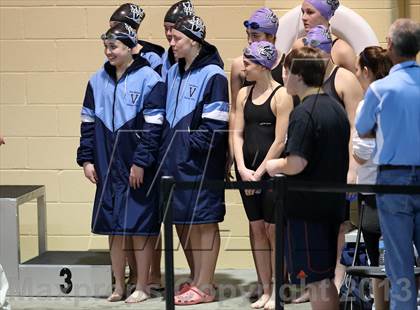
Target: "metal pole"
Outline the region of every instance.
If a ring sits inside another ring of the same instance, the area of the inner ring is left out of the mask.
[[[171,195],[172,191],[175,185],[175,179],[171,176],[164,176],[161,178],[160,199],[160,210],[163,211],[164,228],[165,258],[165,278],[166,302],[166,310],[175,310],[174,297],[174,266],[173,243],[173,229],[172,224],[173,218],[171,204],[170,205]]]
[[[282,290],[284,283],[284,215],[284,211],[287,187],[286,180],[286,176],[279,174],[274,177],[274,184],[273,190],[274,190],[276,199],[275,204],[275,221],[276,225],[275,230],[275,298],[275,310],[284,310],[284,303],[283,298],[284,290]]]
[[[42,189],[43,195],[37,198],[37,204],[38,226],[38,243],[39,255],[40,255],[47,251],[47,238],[48,240],[47,231],[47,214],[46,205],[45,188],[43,185]]]

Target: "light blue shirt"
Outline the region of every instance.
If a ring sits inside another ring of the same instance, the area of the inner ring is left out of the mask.
[[[376,131],[376,148],[373,160],[374,164],[383,165],[420,165],[420,66],[414,61],[407,61],[393,66],[388,76],[371,84],[365,95],[365,102],[360,112],[356,118],[355,125],[360,137],[372,131]]]

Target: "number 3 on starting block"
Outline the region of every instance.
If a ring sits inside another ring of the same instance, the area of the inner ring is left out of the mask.
[[[60,289],[62,293],[66,294],[70,294],[73,288],[72,278],[72,274],[69,268],[62,268],[59,275],[61,276],[59,277],[65,277],[63,281],[67,284],[60,284]]]

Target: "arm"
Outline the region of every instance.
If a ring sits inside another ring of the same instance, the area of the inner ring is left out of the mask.
[[[246,99],[249,93],[249,87],[241,89],[237,97],[236,108],[236,113],[234,126],[233,137],[234,152],[235,158],[237,165],[238,171],[243,182],[244,181],[255,181],[254,176],[255,171],[247,168],[244,161],[243,150],[243,145],[244,141],[243,137],[244,125],[244,114],[243,112]],[[255,192],[255,190],[245,190],[245,195],[253,195]]]
[[[267,161],[271,159],[278,158],[281,154],[284,149],[285,145],[285,140],[288,126],[289,116],[293,108],[293,101],[291,96],[287,94],[286,90],[284,87],[278,90],[273,99],[274,104],[275,108],[276,122],[275,135],[275,139],[272,144],[263,161],[257,169],[254,175],[255,180],[259,180],[266,171],[266,165]]]
[[[228,83],[226,77],[220,74],[215,74],[207,83],[203,98],[203,108],[198,128],[191,128],[190,139],[189,138],[191,149],[202,154],[208,154],[210,148],[213,148],[224,142],[227,137],[229,115],[228,92]]]
[[[86,162],[94,163],[94,140],[95,118],[95,103],[94,101],[93,90],[89,81],[86,90],[83,105],[81,112],[81,130],[80,145],[77,151],[77,162],[81,167]]]
[[[302,109],[297,108],[291,114],[287,133],[288,135],[288,139],[285,152],[287,158],[269,160],[267,163],[267,172],[272,176],[278,173],[283,173],[289,175],[295,175],[300,173],[305,169],[308,164],[308,160],[313,157],[314,146],[316,143],[313,121],[309,113]]]
[[[358,131],[354,131],[352,138],[353,149],[352,152],[353,157],[356,162],[361,165],[365,164],[372,156],[374,152],[376,145],[376,143],[374,139],[372,139],[360,138],[357,132]],[[361,108],[363,107],[365,101],[361,101],[357,109],[356,116],[357,117],[359,116]]]
[[[360,165],[364,165],[367,161],[368,160],[364,160],[360,158],[354,153],[352,155],[355,161]]]
[[[237,97],[236,108],[236,113],[233,131],[233,140],[234,152],[235,158],[239,172],[248,170],[245,165],[244,161],[243,150],[243,145],[244,141],[243,137],[244,125],[244,112],[243,114],[244,104],[245,100],[248,93],[248,88],[242,88],[239,93]]]
[[[356,71],[355,65],[356,59],[356,55],[352,47],[345,41],[341,39],[339,39],[333,46],[332,51],[331,53],[335,63],[340,66],[345,68],[353,73],[357,72]]]
[[[355,122],[355,126],[359,136],[363,138],[372,137],[374,133],[376,126],[376,119],[377,111],[380,101],[379,95],[376,94],[373,88],[374,86],[371,84],[367,91],[365,95],[364,103],[360,111],[356,118]]]
[[[304,170],[307,165],[307,160],[299,156],[293,155],[284,158],[268,160],[267,164],[267,171],[271,177],[280,173],[288,175],[295,175],[300,173]]]
[[[144,120],[143,127],[139,129],[140,141],[136,148],[133,157],[133,163],[130,170],[129,183],[132,188],[137,189],[143,184],[144,174],[144,169],[153,166],[156,162],[158,155],[159,145],[164,117],[165,109],[166,88],[164,83],[159,80],[156,84],[155,84],[145,100],[143,104],[142,116]]]
[[[142,136],[133,156],[133,164],[139,167],[145,168],[153,166],[156,162],[158,154],[160,140],[164,118],[165,109],[166,89],[164,82],[159,81],[154,86],[145,100],[143,105],[142,116],[144,120],[142,128],[139,128],[139,135]]]
[[[77,161],[78,165],[83,167],[85,176],[93,183],[96,184],[97,180],[97,177],[94,165],[94,144],[95,122],[95,104],[92,86],[89,81],[86,89],[85,96],[81,113],[81,132],[80,143],[79,147],[77,151]]]
[[[376,144],[374,139],[368,138],[369,139],[364,138],[360,138],[355,131],[355,135],[353,137],[353,151],[352,153],[355,160],[361,165],[367,162],[372,156],[374,152]]]
[[[240,90],[243,84],[242,70],[243,70],[242,56],[235,59],[234,58],[231,68],[230,80],[231,94],[231,101],[229,117],[229,154],[233,163],[234,155],[234,151],[233,132],[235,124],[236,108],[237,97]]]
[[[355,130],[354,124],[355,118],[356,110],[359,103],[363,98],[363,91],[355,75],[348,70],[340,68],[337,75],[336,80],[336,85],[337,91],[340,95],[345,104],[345,108],[347,113],[351,128],[351,137]],[[356,176],[358,164],[351,155],[349,158],[349,167],[347,179],[348,183],[352,184],[356,182]],[[349,145],[349,154],[352,154],[352,141],[350,138]]]

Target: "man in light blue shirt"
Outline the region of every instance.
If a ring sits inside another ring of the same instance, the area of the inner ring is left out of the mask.
[[[389,76],[372,83],[366,93],[364,104],[356,121],[356,128],[360,136],[375,135],[377,145],[373,162],[379,165],[377,183],[389,185],[420,185],[420,67],[416,62],[416,56],[420,49],[420,23],[407,19],[399,19],[391,25],[387,39],[388,47],[388,53],[394,65],[391,70]],[[391,310],[409,310],[416,309],[416,302],[417,290],[414,275],[414,263],[413,242],[420,251],[420,195],[403,195],[377,194],[377,202],[381,227],[385,244],[386,252],[385,262],[386,272],[391,282]]]

